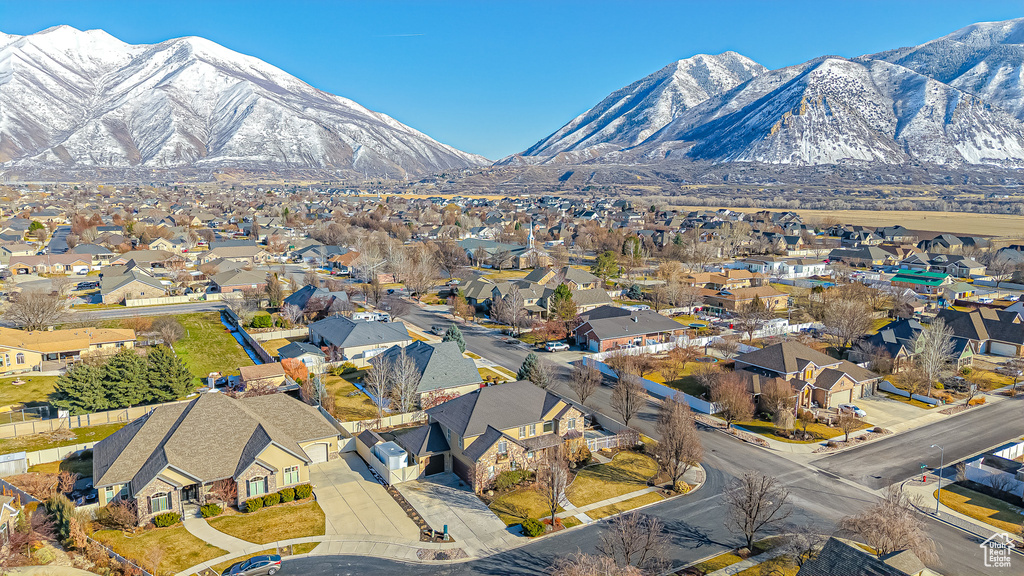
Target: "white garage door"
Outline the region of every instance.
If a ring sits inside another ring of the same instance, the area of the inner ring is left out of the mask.
[[[837,408],[839,404],[850,403],[851,401],[851,390],[845,390],[832,394],[831,403],[830,408]]]
[[[990,354],[1001,356],[1016,356],[1016,348],[1014,345],[995,342],[990,342],[989,351]]]
[[[305,450],[307,454],[312,460],[313,463],[320,463],[327,462],[328,458],[328,444],[317,443],[306,447]]]

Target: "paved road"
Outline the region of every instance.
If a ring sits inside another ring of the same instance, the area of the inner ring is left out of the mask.
[[[85,322],[105,319],[128,318],[138,316],[157,316],[183,314],[208,311],[219,311],[225,309],[225,305],[218,301],[199,302],[158,306],[126,307],[92,310],[74,310],[70,317],[71,322]]]
[[[988,406],[973,409],[951,418],[811,462],[815,466],[839,475],[874,489],[879,489],[893,482],[900,481],[920,473],[921,462],[937,468],[940,462],[940,450],[930,448],[933,443],[944,447],[946,463],[955,462],[1024,435],[1024,398],[1019,397]]]
[[[47,248],[50,254],[61,254],[66,253],[69,249],[66,239],[71,232],[71,226],[58,226],[54,231]]]

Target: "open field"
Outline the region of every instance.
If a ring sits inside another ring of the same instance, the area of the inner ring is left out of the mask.
[[[797,210],[792,210],[810,222],[832,220],[846,224],[872,226],[886,226],[901,225],[912,230],[995,236],[1020,237],[1024,234],[1024,216],[1019,216],[957,212],[844,210]],[[672,207],[692,210],[715,210],[720,207],[674,206]],[[732,210],[752,213],[760,210],[756,208],[738,208],[723,206]]]

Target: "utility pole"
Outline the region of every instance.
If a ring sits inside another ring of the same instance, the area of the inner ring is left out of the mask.
[[[938,476],[938,487],[936,499],[936,516],[938,516],[941,497],[942,472],[944,465],[944,451],[943,447],[934,444],[929,447],[940,449],[940,466]]]

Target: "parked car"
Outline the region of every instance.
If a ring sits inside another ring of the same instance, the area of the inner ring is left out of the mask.
[[[570,348],[568,344],[564,342],[548,342],[545,346],[545,350],[549,352],[564,351],[568,351]]]
[[[275,574],[280,570],[281,564],[281,557],[278,555],[259,555],[233,565],[223,572],[221,576],[271,576]]]
[[[862,418],[867,416],[866,412],[853,404],[840,404],[839,407],[840,412],[852,413],[855,417]]]
[[[448,329],[447,326],[441,325],[433,325],[430,329],[430,333],[437,335],[444,335]]]
[[[391,295],[395,294],[396,290],[393,288],[389,288],[391,289],[387,289],[386,293],[389,295]]]

